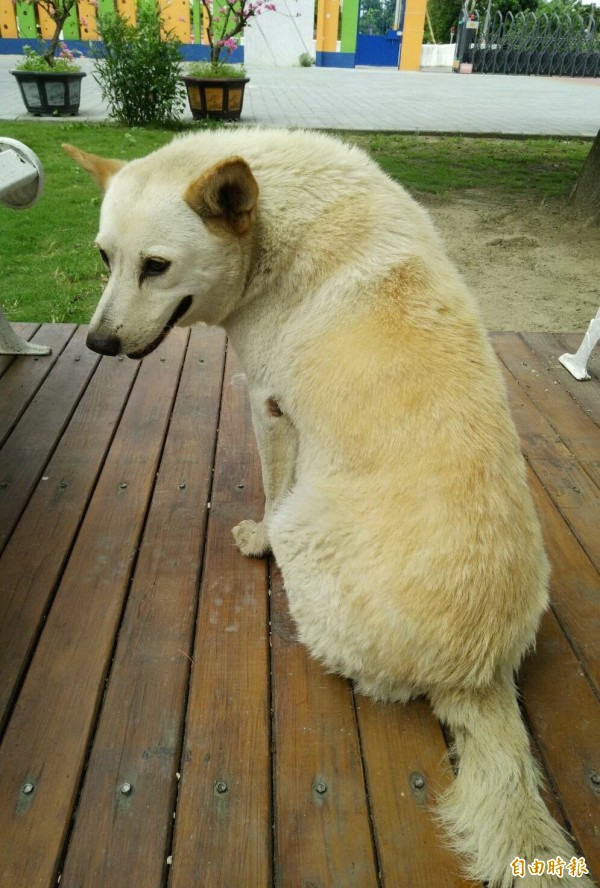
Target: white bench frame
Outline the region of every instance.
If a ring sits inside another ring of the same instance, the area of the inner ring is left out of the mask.
[[[0,137],[0,202],[14,209],[26,209],[38,200],[42,192],[44,179],[42,166],[34,152],[22,143],[12,139]],[[18,336],[8,322],[0,306],[0,355],[48,355],[52,350],[48,347],[28,342]]]
[[[600,339],[600,308],[596,315],[591,321],[585,334],[582,343],[575,354],[565,353],[558,358],[560,362],[576,379],[581,381],[591,379],[590,375],[587,370],[587,365],[592,351]]]

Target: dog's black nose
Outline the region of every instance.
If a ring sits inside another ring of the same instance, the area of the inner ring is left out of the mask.
[[[87,336],[86,343],[88,348],[93,351],[100,354],[110,356],[114,356],[118,355],[121,349],[121,343],[118,337],[114,336],[103,336],[97,335],[90,331]]]

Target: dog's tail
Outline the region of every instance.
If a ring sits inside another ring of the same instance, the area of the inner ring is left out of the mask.
[[[527,733],[519,712],[515,687],[511,676],[503,675],[495,684],[485,689],[431,694],[431,701],[436,714],[453,731],[458,762],[458,773],[452,785],[439,799],[439,818],[455,850],[467,860],[469,876],[488,882],[490,888],[510,888],[514,885],[542,888],[565,888],[569,884],[592,888],[593,884],[587,877],[571,877],[568,866],[573,859],[579,860],[566,835],[549,814],[539,794],[540,774],[530,751]],[[544,874],[540,873],[541,866],[534,861],[544,863]],[[561,873],[561,859],[565,865]]]

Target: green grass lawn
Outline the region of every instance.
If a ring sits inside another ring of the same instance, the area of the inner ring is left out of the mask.
[[[129,129],[106,124],[17,122],[2,123],[2,135],[23,141],[37,153],[44,167],[46,182],[43,198],[28,211],[13,211],[0,206],[0,260],[2,264],[1,302],[10,320],[88,323],[102,290],[104,269],[93,245],[101,198],[96,185],[59,147],[65,141],[103,156],[130,159],[141,156],[170,141],[173,132],[150,129]],[[583,140],[560,141],[547,139],[521,140],[410,136],[370,133],[345,133],[341,136],[365,149],[391,175],[417,195],[426,192],[451,197],[453,192],[476,188],[539,199],[555,200],[567,198],[591,144]]]
[[[568,196],[591,146],[586,140],[514,139],[435,136],[408,136],[372,133],[360,134],[345,134],[346,138],[364,149],[393,177],[418,196],[418,192],[442,194],[463,189],[482,189],[528,196],[534,199],[560,199]]]

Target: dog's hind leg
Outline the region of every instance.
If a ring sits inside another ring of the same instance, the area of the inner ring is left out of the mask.
[[[268,521],[281,499],[292,487],[294,480],[297,451],[297,436],[296,431],[290,420],[282,411],[276,399],[251,392],[252,418],[260,456],[265,497],[265,512],[263,521],[244,520],[231,530],[237,546],[244,555],[251,557],[261,557],[269,553],[271,548],[268,536]]]

